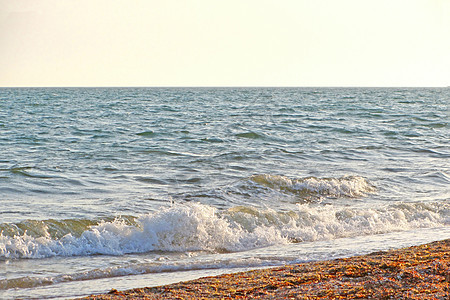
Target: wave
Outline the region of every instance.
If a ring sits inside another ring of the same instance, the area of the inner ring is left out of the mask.
[[[244,132],[236,134],[234,135],[239,138],[256,139],[260,139],[264,138],[264,135],[249,131],[250,132]]]
[[[53,220],[28,222],[16,224],[2,224],[0,238],[0,259],[23,258],[41,258],[57,256],[83,256],[103,254],[108,255],[118,255],[156,251],[197,251],[228,252],[243,251],[266,246],[377,234],[421,228],[430,228],[450,225],[450,204],[446,202],[413,202],[382,206],[354,208],[325,205],[298,204],[296,210],[286,211],[277,211],[267,208],[263,209],[249,206],[236,206],[220,212],[214,207],[198,203],[181,204],[139,217],[124,217],[108,220],[76,220],[57,223]]]
[[[0,172],[9,172],[15,175],[33,178],[48,179],[55,178],[53,177],[45,174],[39,173],[39,170],[32,167],[12,167],[10,168],[0,168]],[[9,178],[7,177],[5,176],[5,178]]]
[[[149,131],[145,131],[137,133],[136,134],[136,135],[146,137],[152,137],[156,135],[155,132],[154,132],[150,130]]]
[[[310,177],[298,179],[291,179],[285,176],[265,174],[250,176],[250,180],[265,187],[281,191],[299,195],[305,198],[312,197],[328,196],[339,197],[356,197],[365,196],[375,191],[375,187],[368,181],[364,178],[359,176],[346,176],[338,178],[324,178]]]

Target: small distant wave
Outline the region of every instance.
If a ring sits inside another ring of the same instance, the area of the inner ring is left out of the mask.
[[[156,135],[156,133],[150,130],[148,131],[140,132],[136,134],[136,135],[144,137],[152,137]]]
[[[0,169],[0,172],[9,172],[12,174],[27,177],[33,178],[50,179],[54,177],[45,174],[39,173],[38,174],[38,170],[32,167],[11,167],[13,168],[5,169]]]
[[[239,133],[234,136],[241,138],[254,139],[260,139],[264,138],[264,136],[260,134],[253,132],[242,132],[244,133]]]
[[[210,137],[212,138],[205,138],[201,139],[202,142],[213,143],[223,143],[224,141],[222,139],[214,137]]]
[[[300,195],[305,198],[312,197],[328,196],[339,197],[356,197],[365,196],[375,191],[375,187],[370,182],[364,178],[359,176],[346,176],[338,178],[324,178],[310,177],[298,179],[291,179],[285,176],[265,174],[251,176],[249,180],[266,187],[284,192]]]
[[[379,207],[351,208],[326,205],[298,204],[297,210],[285,211],[277,211],[268,208],[262,209],[249,206],[237,206],[224,211],[219,211],[214,207],[197,203],[190,203],[178,205],[138,217],[125,217],[102,221],[88,220],[76,220],[60,222],[52,220],[15,224],[3,224],[0,236],[0,259],[23,258],[39,258],[59,256],[118,255],[156,251],[196,251],[229,252],[241,251],[274,245],[369,235],[408,230],[416,228],[432,228],[450,225],[450,204],[446,202],[436,202],[430,203],[400,203]],[[20,227],[20,231],[12,229]]]
[[[146,150],[141,152],[154,155],[167,156],[183,156],[183,154],[171,151],[155,150]]]

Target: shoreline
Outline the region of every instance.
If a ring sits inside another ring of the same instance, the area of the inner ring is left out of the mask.
[[[401,299],[448,299],[450,295],[450,238],[417,246],[386,251],[381,251],[359,256],[323,261],[317,261],[271,268],[201,278],[194,280],[162,286],[147,288],[139,288],[123,291],[118,291],[113,288],[108,294],[93,295],[79,299],[87,300],[124,299],[225,299],[277,299],[281,298],[302,299],[330,299],[343,298],[347,299],[366,298],[386,299],[390,298]]]

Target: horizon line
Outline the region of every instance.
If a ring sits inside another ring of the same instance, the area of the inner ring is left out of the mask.
[[[75,86],[77,85],[69,86],[35,86],[32,85],[28,86],[0,86],[0,88],[450,88],[450,86],[288,86],[290,85],[282,86],[268,86],[258,85],[252,86],[238,85],[234,86],[230,85],[205,86],[197,85],[199,86],[189,85],[184,86],[182,85],[177,85],[169,86],[171,85],[151,86],[137,85],[121,86],[119,85],[115,86],[111,85],[103,86]]]

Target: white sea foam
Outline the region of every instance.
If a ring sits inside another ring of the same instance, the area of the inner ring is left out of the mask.
[[[26,234],[12,236],[0,234],[0,258],[39,258],[55,256],[74,256],[100,254],[118,255],[154,251],[193,251],[202,250],[216,252],[233,252],[292,242],[324,240],[408,230],[415,228],[430,228],[450,225],[450,204],[446,202],[434,202],[432,203],[404,203],[368,208],[350,208],[325,205],[301,204],[296,211],[278,212],[271,209],[263,209],[246,206],[238,206],[221,212],[210,206],[197,203],[191,203],[179,205],[139,217],[131,224],[119,219],[89,227],[79,236],[67,234],[61,238],[53,238],[47,234],[37,237]]]

